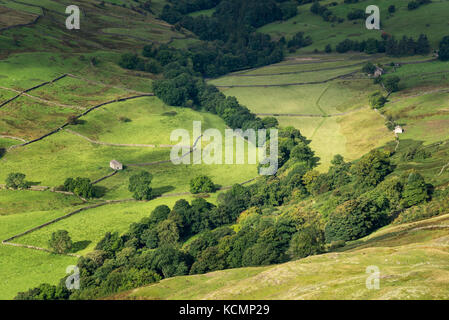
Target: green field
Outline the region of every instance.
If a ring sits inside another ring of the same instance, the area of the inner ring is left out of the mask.
[[[65,207],[76,206],[83,204],[81,200],[75,196],[71,196],[50,192],[44,192],[21,190],[22,191],[10,190],[0,190],[0,215],[10,215],[20,213],[38,211],[50,211]]]
[[[245,87],[221,88],[222,92],[229,96],[236,96],[241,103],[245,105],[252,111],[262,115],[274,115],[278,120],[281,126],[293,126],[299,129],[311,141],[311,147],[321,159],[320,171],[326,171],[334,155],[341,154],[348,160],[355,160],[370,150],[380,146],[394,139],[393,134],[388,131],[381,116],[368,108],[368,95],[380,89],[371,79],[340,79],[321,84],[295,85],[276,87]],[[362,69],[360,65],[347,68],[347,65],[355,64],[359,59],[367,59],[363,54],[352,56],[340,56],[337,61],[331,62],[335,57],[324,59],[320,56],[310,59],[298,57],[278,64],[220,78],[210,81],[216,85],[251,85],[265,83],[292,83],[304,81],[313,81],[317,79],[329,79],[336,75],[346,73],[350,70],[355,71]],[[282,74],[291,68],[293,73]],[[335,67],[343,67],[343,69],[327,70]]]
[[[2,240],[59,217],[85,205],[76,197],[47,192],[29,191],[14,191],[0,190],[0,239]],[[1,281],[0,299],[12,299],[18,292],[40,284],[43,281],[56,284],[65,274],[66,266],[76,264],[76,258],[62,255],[57,255],[30,249],[0,245],[0,257],[2,264],[0,271]]]
[[[281,77],[276,75],[265,75],[264,77],[247,75],[243,80],[245,85],[255,85],[259,86],[264,85],[282,85],[294,83],[305,83],[309,82],[322,81],[348,74],[352,72],[360,70],[359,65],[354,67],[350,67],[334,70],[328,70],[320,72],[314,72],[291,74],[285,74]],[[229,75],[212,81],[210,82],[218,87],[223,86],[237,86],[242,84],[242,77]]]
[[[205,112],[196,112],[190,109],[184,108],[177,108],[168,106],[163,103],[156,97],[145,97],[145,98],[110,104],[83,117],[84,122],[76,126],[71,126],[68,128],[96,140],[113,143],[136,144],[152,144],[156,145],[165,144],[176,144],[169,139],[171,131],[177,129],[185,129],[192,131],[193,121],[202,121],[202,129],[215,128],[221,130],[225,129],[223,121],[218,117]]]

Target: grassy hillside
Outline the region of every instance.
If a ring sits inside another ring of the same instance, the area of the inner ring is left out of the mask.
[[[191,179],[200,175],[208,175],[220,190],[208,196],[207,201],[216,204],[220,192],[235,184],[246,182],[258,176],[256,164],[230,165],[175,165],[169,162],[171,146],[170,133],[176,129],[186,129],[191,133],[190,146],[196,139],[191,132],[193,121],[202,121],[202,129],[215,128],[222,132],[228,128],[224,119],[207,111],[168,105],[152,94],[152,83],[163,78],[165,74],[123,69],[118,63],[124,53],[141,53],[144,45],[153,44],[185,49],[200,42],[197,36],[182,28],[177,28],[157,18],[167,1],[152,0],[150,12],[142,9],[143,0],[76,1],[82,9],[81,30],[66,30],[64,23],[66,6],[72,3],[68,0],[0,0],[0,182],[0,241],[24,233],[11,241],[17,246],[0,243],[0,299],[10,299],[20,292],[44,282],[54,284],[65,275],[66,266],[76,264],[75,256],[49,253],[48,241],[54,231],[67,230],[75,244],[69,254],[85,255],[93,251],[106,232],[125,233],[131,224],[149,216],[155,207],[164,204],[172,207],[178,199],[194,200],[189,192]],[[371,150],[384,146],[397,152],[392,158],[396,175],[415,169],[439,190],[447,186],[449,180],[448,85],[449,62],[429,61],[431,56],[393,58],[380,55],[310,53],[347,38],[355,40],[381,36],[379,31],[366,31],[362,20],[332,24],[309,12],[309,5],[299,6],[299,15],[286,21],[269,24],[259,29],[277,39],[303,31],[313,39],[313,44],[297,52],[290,52],[284,61],[269,66],[241,71],[208,81],[227,96],[233,96],[260,118],[274,116],[282,127],[293,126],[311,141],[311,147],[320,159],[319,172],[327,170],[334,155],[341,154],[348,161],[356,160]],[[229,270],[196,276],[174,278],[115,297],[134,299],[228,299],[423,298],[448,298],[447,227],[449,219],[447,215],[420,222],[387,227],[338,251],[275,266]],[[397,0],[395,15],[385,13],[390,2],[382,0],[380,4],[384,31],[399,37],[403,34],[416,37],[425,31],[433,48],[446,32],[448,1],[437,1],[410,12],[406,8],[408,1]],[[370,94],[383,89],[360,70],[366,61],[382,64],[386,72],[401,77],[400,91],[390,95],[389,100],[380,112],[371,109],[367,101]],[[85,200],[69,193],[53,192],[69,177],[85,177],[97,182],[98,198]],[[130,177],[143,170],[151,172],[155,199],[148,201],[134,201],[128,187]],[[32,190],[3,190],[9,173],[22,172],[33,186]],[[365,290],[365,268],[376,264],[381,270],[381,289],[376,291]],[[366,2],[348,5],[341,2],[331,10],[340,18],[355,8],[365,8]],[[311,201],[297,198],[287,204],[292,210],[303,206],[316,210]],[[385,126],[388,119],[404,127],[405,133],[397,137]],[[109,164],[112,158],[122,162],[126,168],[113,176]],[[423,159],[403,157],[419,150],[428,152]],[[213,9],[190,13],[193,17],[213,14]],[[263,209],[274,217],[279,213],[274,206]],[[71,120],[89,110],[76,124]],[[433,211],[424,205],[415,211]],[[88,209],[66,217],[82,208]],[[186,241],[194,241],[196,234]]]
[[[310,257],[280,265],[255,268],[234,269],[201,275],[180,277],[164,280],[157,284],[134,290],[111,298],[114,299],[296,299],[447,299],[449,295],[446,289],[449,283],[448,245],[449,235],[449,214],[424,221],[384,228],[367,237],[350,244],[336,252]],[[369,266],[377,266],[380,270],[380,290],[368,290],[365,285],[368,275],[365,270]]]
[[[380,10],[381,29],[386,32],[399,38],[404,35],[416,38],[422,33],[428,34],[431,45],[436,48],[439,42],[447,33],[447,12],[449,8],[449,3],[443,0],[441,1],[435,0],[430,4],[422,6],[415,10],[408,10],[407,7],[409,0],[399,0],[394,2],[397,11],[391,15],[388,11],[388,7],[393,3],[391,1],[383,0],[379,0],[374,3],[370,3],[363,1],[353,4],[346,4],[342,1],[338,1],[338,5],[329,8],[337,17],[346,19],[343,23],[333,22],[325,22],[320,16],[312,14],[310,11],[311,4],[304,5],[298,7],[298,15],[284,22],[277,22],[264,26],[258,30],[278,38],[282,36],[290,37],[299,31],[311,36],[313,40],[313,44],[309,47],[301,50],[304,52],[311,52],[316,49],[323,51],[326,44],[331,44],[334,49],[336,44],[347,38],[354,40],[362,40],[370,38],[380,39],[380,32],[377,30],[367,30],[365,26],[365,20],[348,20],[346,15],[354,9],[360,9],[364,11],[368,5],[374,4],[378,6]],[[329,4],[336,1],[327,0],[319,2],[322,4]]]

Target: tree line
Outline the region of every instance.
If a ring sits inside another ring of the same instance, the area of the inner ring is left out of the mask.
[[[403,36],[399,41],[393,36],[383,33],[380,39],[369,38],[369,39],[360,41],[356,40],[346,39],[337,44],[335,49],[339,53],[345,53],[349,51],[355,51],[364,52],[369,54],[380,53],[385,53],[390,56],[403,56],[422,55],[426,55],[430,53],[431,49],[428,38],[425,34],[421,34],[416,40],[411,37]]]

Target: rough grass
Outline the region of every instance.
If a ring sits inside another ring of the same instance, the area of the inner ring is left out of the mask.
[[[408,151],[413,147],[420,146],[423,141],[400,138],[400,141],[397,153],[393,157],[394,164],[396,165],[396,174],[405,174],[412,170],[416,170],[425,178],[426,182],[430,183],[436,187],[447,186],[449,179],[449,172],[447,164],[449,161],[449,145],[448,140],[420,147],[431,154],[430,158],[424,159],[414,159],[407,161],[402,158],[402,154]],[[394,147],[397,143],[392,142],[390,147]],[[441,169],[446,168],[446,171]]]
[[[30,94],[46,100],[66,105],[79,106],[84,108],[96,105],[104,102],[127,97],[133,95],[133,94],[119,88],[115,88],[99,84],[95,84],[79,79],[66,77],[56,82],[32,91]]]
[[[397,123],[404,127],[405,132],[400,135],[400,139],[411,139],[425,142],[427,144],[449,139],[449,134],[447,129],[449,124],[449,104],[448,100],[449,92],[435,92],[415,97],[398,97],[398,100],[392,99],[392,102],[387,104],[385,108],[387,114],[393,117]]]
[[[42,10],[40,8],[26,5],[25,2],[20,3],[14,2],[7,0],[0,0],[0,5],[7,8],[13,9],[15,12],[10,13],[10,14],[15,16],[28,13],[29,14],[42,14]]]
[[[359,65],[345,68],[333,70],[326,70],[318,72],[299,73],[279,75],[265,75],[264,77],[247,75],[249,76],[243,77],[230,75],[210,81],[212,85],[221,86],[250,85],[279,85],[295,83],[305,83],[309,82],[322,81],[340,76],[359,70]]]
[[[10,27],[11,26],[25,24],[32,22],[36,17],[36,15],[30,14],[25,12],[21,12],[16,10],[1,6],[2,4],[0,1],[0,28]]]
[[[355,112],[337,119],[340,129],[341,134],[346,138],[346,145],[345,155],[347,159],[354,160],[359,158],[368,151],[379,147],[395,139],[393,133],[386,128],[384,119],[374,111],[368,108],[366,108]]]
[[[0,148],[8,148],[8,147],[22,143],[21,141],[13,139],[5,138],[0,138]],[[0,157],[4,155],[2,153]]]
[[[139,99],[116,103],[111,104],[92,112],[83,118],[84,122],[79,125],[70,127],[71,130],[81,133],[92,139],[113,143],[136,144],[176,144],[176,142],[170,141],[170,135],[173,130],[180,129],[192,130],[193,121],[201,121],[203,129],[216,128],[223,131],[226,127],[220,118],[209,113],[201,112],[197,112],[187,108],[182,108],[170,107],[161,102],[157,97],[147,97]]]
[[[38,138],[64,124],[69,116],[77,113],[72,109],[63,107],[47,105],[27,97],[22,96],[0,109],[0,134],[18,137],[27,140]]]
[[[141,288],[113,297],[117,299],[266,299],[422,299],[447,299],[449,295],[448,287],[449,277],[448,243],[449,239],[449,216],[445,215],[419,222],[382,229],[366,238],[362,239],[338,252],[314,256],[284,264],[266,267],[234,269],[193,276],[177,277],[164,280],[157,284]],[[368,275],[365,270],[369,266],[377,266],[380,271],[380,290],[370,290],[365,287]],[[444,228],[430,228],[437,225],[447,226]],[[430,229],[419,229],[427,226]]]

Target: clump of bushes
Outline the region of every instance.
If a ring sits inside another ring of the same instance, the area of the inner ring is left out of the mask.
[[[81,122],[76,115],[69,115],[67,119],[67,123],[70,125],[76,125],[81,123]]]
[[[121,116],[117,119],[121,122],[126,123],[131,122],[131,119],[128,118],[124,116]]]
[[[381,92],[378,91],[370,95],[369,99],[369,103],[371,107],[371,108],[376,109],[382,108],[385,104],[388,101],[386,97],[383,96]]]
[[[190,192],[193,194],[206,193],[210,193],[215,192],[216,188],[215,185],[210,177],[203,175],[195,178],[191,179],[190,184]]]
[[[139,200],[151,200],[153,196],[153,192],[150,186],[153,176],[149,172],[143,171],[139,173],[134,175],[129,178],[129,183],[128,190],[133,193],[134,199]]]
[[[362,68],[362,72],[366,73],[367,74],[373,75],[375,72],[377,68],[376,67],[372,62],[366,62]]]
[[[50,248],[57,253],[62,254],[66,253],[70,251],[73,245],[73,243],[69,235],[68,231],[64,230],[59,230],[57,231],[52,233],[51,238],[50,238],[48,243]]]
[[[96,195],[94,187],[91,182],[92,181],[88,178],[84,178],[78,177],[76,179],[72,178],[67,178],[64,183],[64,191],[72,192],[76,195],[87,199],[90,198],[96,197]]]
[[[30,182],[29,182],[25,180],[26,176],[25,174],[21,173],[10,173],[7,178],[6,181],[6,188],[15,189],[15,190],[20,189],[26,189],[30,187]]]

